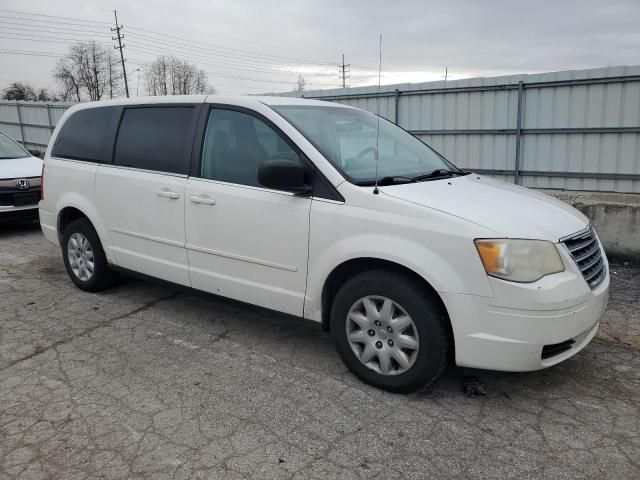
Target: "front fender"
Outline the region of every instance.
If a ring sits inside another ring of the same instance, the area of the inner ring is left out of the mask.
[[[369,258],[389,261],[409,269],[417,274],[430,284],[438,292],[471,293],[484,296],[492,296],[493,293],[483,270],[471,268],[462,269],[456,264],[462,260],[464,249],[458,249],[453,261],[429,247],[428,243],[415,241],[389,234],[379,234],[365,233],[340,239],[310,258],[305,309],[305,318],[321,321],[322,293],[326,280],[334,269],[347,261],[362,258]],[[470,258],[469,263],[476,262],[477,258]],[[454,246],[451,251],[456,251]]]

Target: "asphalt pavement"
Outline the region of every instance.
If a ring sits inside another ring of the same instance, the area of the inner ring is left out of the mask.
[[[193,294],[129,277],[107,292],[92,295],[76,289],[65,273],[60,251],[45,240],[37,226],[0,229],[0,479],[171,478],[341,478],[459,478],[640,479],[640,269],[612,267],[611,300],[596,338],[585,350],[564,363],[544,371],[520,374],[478,371],[474,373],[487,395],[471,396],[464,392],[461,371],[452,367],[432,390],[404,396],[387,393],[360,383],[340,362],[330,335],[322,332],[319,325],[212,296]]]

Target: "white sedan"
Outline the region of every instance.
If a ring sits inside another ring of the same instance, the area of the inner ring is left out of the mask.
[[[0,223],[21,220],[36,220],[38,216],[38,204],[40,197],[41,176],[43,161],[36,156],[41,152],[26,150],[10,137],[0,132]]]

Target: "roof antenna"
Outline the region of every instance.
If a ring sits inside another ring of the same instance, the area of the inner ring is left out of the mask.
[[[376,104],[377,116],[377,131],[376,135],[375,170],[375,184],[373,194],[377,195],[379,194],[378,183],[378,171],[379,149],[380,118],[380,101],[381,79],[382,46],[382,34],[380,34],[379,39],[379,61],[378,84],[378,92]]]

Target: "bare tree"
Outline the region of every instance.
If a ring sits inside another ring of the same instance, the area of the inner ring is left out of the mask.
[[[175,95],[206,94],[215,93],[215,89],[208,83],[207,73],[188,61],[171,56],[159,56],[154,61],[149,63],[143,67],[143,75],[149,95]]]
[[[303,75],[299,75],[297,80],[296,93],[298,97],[303,97],[306,83],[305,79]]]
[[[109,98],[112,99],[118,92],[122,85],[123,74],[121,68],[119,68],[119,62],[116,55],[114,54],[113,50],[109,49],[108,50],[107,60],[108,78]]]
[[[72,98],[78,102],[86,98],[90,100],[99,100],[108,95],[110,99],[116,94],[120,85],[121,73],[117,72],[117,60],[110,49],[104,47],[94,41],[77,43],[71,47],[68,54],[59,61],[54,70],[54,76],[61,86],[61,95],[64,100]]]
[[[76,73],[75,65],[68,59],[61,59],[57,64],[54,71],[54,76],[60,85],[59,95],[63,101],[74,100],[80,102],[82,99],[82,85],[79,77]]]

